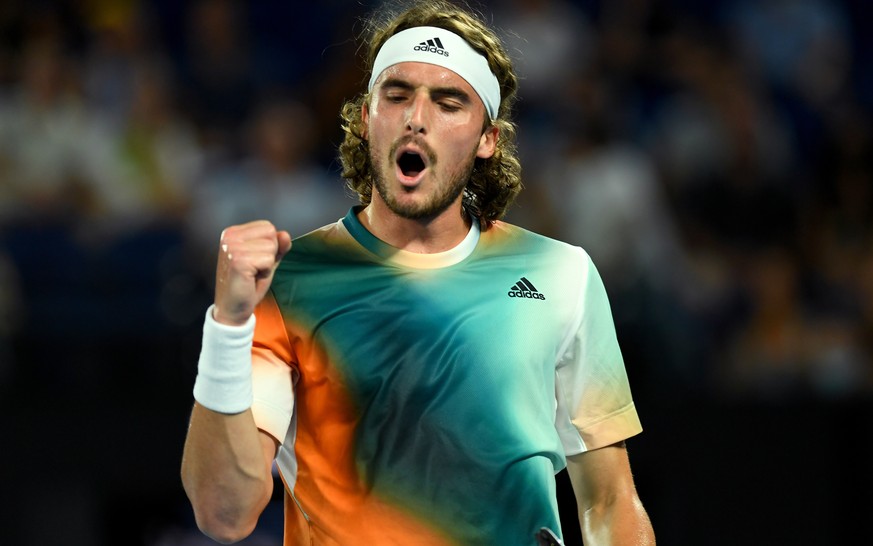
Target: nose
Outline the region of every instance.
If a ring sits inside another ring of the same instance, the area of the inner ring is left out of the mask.
[[[428,128],[428,113],[427,109],[428,99],[425,93],[419,92],[414,97],[409,106],[407,113],[406,129],[414,134],[420,133],[425,134]]]

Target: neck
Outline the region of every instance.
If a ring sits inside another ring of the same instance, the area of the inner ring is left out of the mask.
[[[456,246],[468,235],[472,220],[463,213],[460,200],[435,217],[420,219],[410,219],[399,216],[390,210],[375,194],[371,203],[356,214],[362,225],[376,237],[396,248],[411,252],[428,254],[446,251]]]

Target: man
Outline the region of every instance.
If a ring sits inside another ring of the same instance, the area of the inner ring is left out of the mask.
[[[494,34],[472,15],[445,2],[427,0],[374,29],[369,56],[372,73],[367,93],[343,107],[346,138],[340,149],[345,175],[363,202],[340,221],[295,240],[264,220],[228,228],[221,235],[214,304],[207,312],[191,422],[182,463],[183,482],[202,531],[222,542],[232,542],[249,535],[272,494],[271,463],[276,458],[285,486],[285,544],[377,545],[386,544],[531,545],[559,528],[554,476],[566,463],[579,506],[579,519],[586,544],[654,544],[652,528],[635,490],[623,441],[640,431],[602,282],[584,251],[498,221],[521,185],[508,114],[518,85],[508,57]]]

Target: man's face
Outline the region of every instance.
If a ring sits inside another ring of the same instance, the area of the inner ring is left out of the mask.
[[[484,106],[473,88],[462,78],[450,70],[436,65],[412,62],[405,62],[389,67],[377,79],[369,105],[364,106],[363,116],[375,177],[374,200],[381,199],[394,214],[409,219],[431,219],[456,206],[460,207],[463,190],[467,183],[476,157],[487,158],[494,154],[498,131],[495,127],[482,132],[485,116]]]

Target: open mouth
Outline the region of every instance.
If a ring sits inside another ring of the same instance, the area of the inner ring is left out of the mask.
[[[420,154],[409,151],[408,150],[400,155],[397,161],[397,165],[404,176],[411,178],[418,176],[426,167],[425,163]]]

